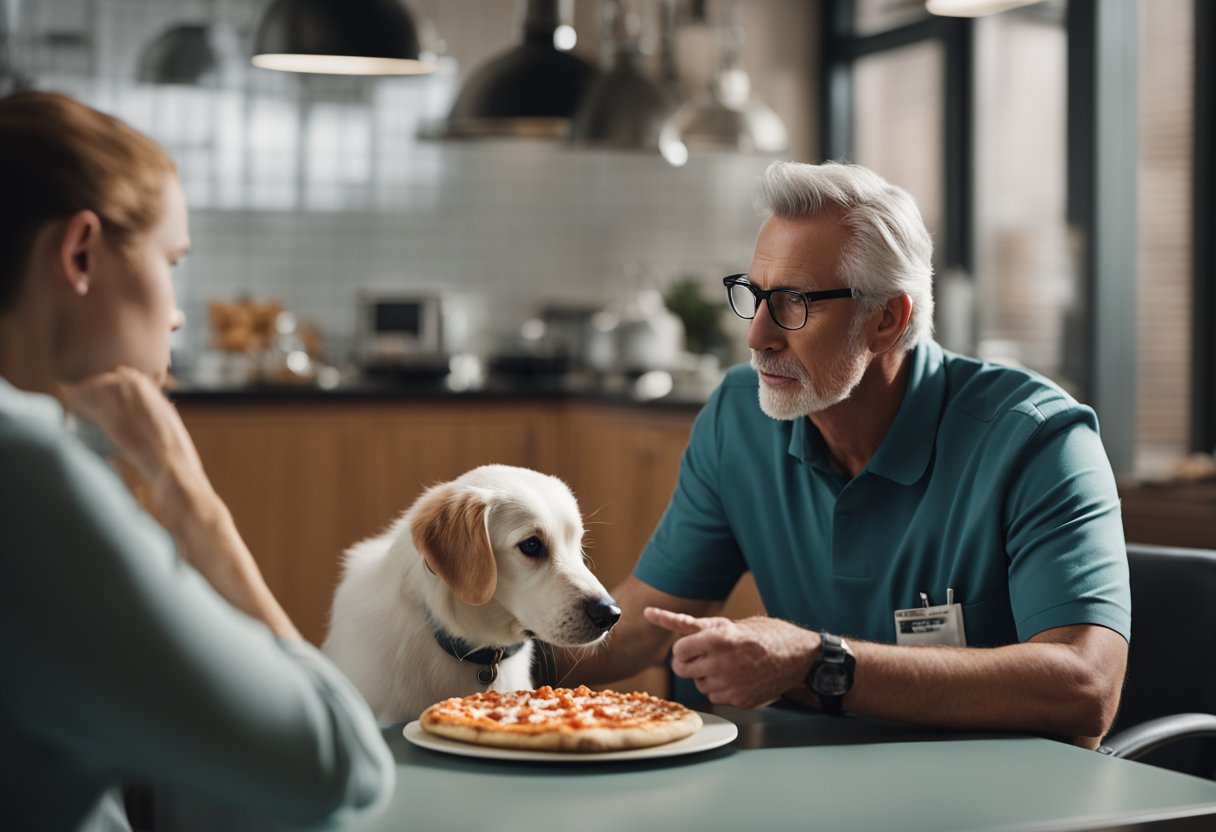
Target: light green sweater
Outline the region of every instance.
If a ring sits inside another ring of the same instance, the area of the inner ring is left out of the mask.
[[[316,650],[302,641],[277,640],[265,627],[227,605],[196,571],[179,559],[169,536],[137,505],[113,471],[64,427],[64,412],[53,398],[21,392],[0,378],[0,731],[0,825],[7,829],[68,830],[129,829],[119,801],[118,785],[131,782],[268,821],[312,821],[380,805],[392,792],[395,766],[368,708],[352,685]]]

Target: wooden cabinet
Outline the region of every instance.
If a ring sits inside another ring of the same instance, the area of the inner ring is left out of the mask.
[[[627,577],[667,507],[678,477],[681,457],[689,437],[694,414],[681,410],[647,410],[641,407],[571,404],[565,419],[563,467],[587,521],[587,549],[597,575],[610,588]],[[763,607],[749,573],[735,589],[723,613],[735,618],[763,613]],[[668,673],[664,666],[612,683],[621,690],[647,690],[660,695],[668,694]]]
[[[1121,485],[1122,513],[1126,538],[1129,543],[1145,543],[1158,545],[1216,549],[1216,481],[1136,486],[1129,484]]]
[[[588,524],[589,552],[598,575],[610,587],[627,577],[667,507],[678,477],[680,461],[692,427],[693,414],[682,410],[655,411],[637,407],[597,405],[572,405],[567,413],[563,462]],[[726,604],[726,614],[735,617],[758,614],[764,611],[750,575],[746,575]]]
[[[588,405],[572,404],[566,414],[564,475],[576,494],[587,523],[587,551],[601,580],[610,587],[627,577],[667,505],[678,476],[679,462],[690,432],[692,415],[682,411],[652,412],[626,406]]]

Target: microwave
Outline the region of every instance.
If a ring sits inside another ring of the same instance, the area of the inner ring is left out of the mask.
[[[446,365],[448,360],[444,340],[444,306],[442,298],[437,294],[407,293],[361,292],[359,298],[358,353],[361,364],[369,368],[394,369]]]

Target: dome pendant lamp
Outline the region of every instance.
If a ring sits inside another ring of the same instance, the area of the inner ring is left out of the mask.
[[[199,84],[216,71],[218,63],[216,52],[211,40],[208,26],[201,24],[177,24],[167,30],[149,44],[142,53],[137,73],[138,80],[152,83],[194,85]]]
[[[421,58],[417,29],[408,11],[400,0],[274,0],[260,21],[255,34],[252,63],[261,68],[292,72],[349,75],[415,75],[433,72],[436,65]]]
[[[644,74],[640,66],[639,27],[638,15],[631,9],[626,9],[619,0],[601,0],[601,28],[612,35],[606,39],[604,51],[613,55],[613,63],[606,71],[594,80],[584,95],[573,119],[571,137],[573,144],[635,150],[654,151],[658,149],[660,131],[671,111],[665,92]]]
[[[522,42],[479,66],[462,84],[441,136],[447,138],[513,137],[547,139],[567,138],[571,120],[582,98],[597,72],[591,64],[555,45],[555,33],[562,27],[558,0],[526,0]]]
[[[679,167],[688,161],[690,149],[769,154],[784,153],[788,146],[788,136],[784,123],[775,111],[752,96],[750,79],[742,64],[743,29],[736,10],[732,9],[723,18],[719,26],[719,62],[709,90],[691,99],[677,109],[662,127],[659,138],[660,152],[671,165]]]

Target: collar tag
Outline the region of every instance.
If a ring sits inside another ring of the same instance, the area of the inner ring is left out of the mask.
[[[503,657],[504,649],[495,647],[493,660],[485,665],[477,672],[476,677],[479,683],[485,685],[490,685],[498,678],[498,666]]]
[[[498,666],[502,661],[515,655],[528,644],[529,640],[524,641],[502,647],[489,647],[479,648],[449,633],[437,624],[428,609],[427,614],[435,640],[442,649],[460,662],[468,662],[482,666],[475,675],[480,684],[490,686],[499,676]]]

